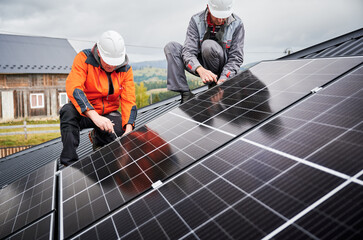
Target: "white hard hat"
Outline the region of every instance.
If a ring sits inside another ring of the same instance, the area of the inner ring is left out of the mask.
[[[208,3],[209,9],[212,15],[217,18],[227,18],[232,15],[233,9],[233,4],[234,0],[208,0]]]
[[[115,66],[121,65],[125,60],[126,52],[124,41],[122,37],[119,33],[116,32],[111,30],[112,31],[107,31],[102,34],[98,42],[97,41],[97,46],[100,54],[104,62],[108,64],[108,65]]]

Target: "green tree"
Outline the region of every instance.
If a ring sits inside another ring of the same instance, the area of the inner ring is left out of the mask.
[[[149,95],[147,93],[147,88],[145,87],[143,82],[140,82],[140,84],[135,83],[135,88],[136,102],[137,108],[141,108],[148,105],[149,103]]]
[[[160,98],[158,93],[156,94],[151,94],[151,98],[152,102],[150,102],[150,104],[155,103],[160,101]]]

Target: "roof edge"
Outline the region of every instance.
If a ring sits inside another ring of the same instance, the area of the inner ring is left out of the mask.
[[[310,54],[315,52],[319,52],[329,47],[336,45],[338,45],[352,39],[358,38],[363,36],[363,28],[360,28],[360,29],[353,31],[337,37],[331,39],[315,45],[305,48],[301,50],[285,56],[275,59],[278,60],[282,60],[295,59],[302,58]]]

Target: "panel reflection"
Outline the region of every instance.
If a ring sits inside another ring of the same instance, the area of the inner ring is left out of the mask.
[[[270,93],[266,85],[248,70],[221,85],[214,88],[198,96],[193,100],[181,105],[180,108],[183,112],[194,120],[206,124],[215,128],[218,128],[233,134],[239,134],[260,122],[271,116],[273,112],[269,103]]]

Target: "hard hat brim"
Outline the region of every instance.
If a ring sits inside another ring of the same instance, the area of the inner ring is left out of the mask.
[[[121,57],[117,58],[114,58],[106,57],[103,52],[102,49],[98,48],[99,50],[100,55],[103,61],[107,64],[111,66],[118,66],[125,62],[125,55],[127,54],[123,54]]]
[[[218,11],[211,8],[210,7],[210,11],[213,16],[217,18],[227,18],[231,16],[232,14],[232,10],[228,11]]]

